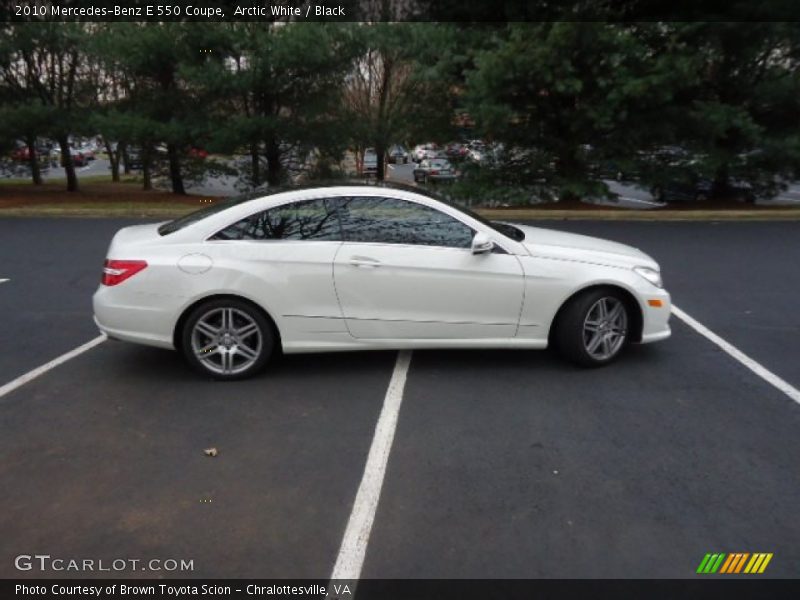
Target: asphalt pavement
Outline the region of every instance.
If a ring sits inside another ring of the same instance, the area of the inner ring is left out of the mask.
[[[109,342],[28,385],[0,403],[0,480],[4,495],[0,521],[0,577],[41,577],[43,573],[15,571],[12,558],[20,554],[49,554],[54,557],[153,559],[193,560],[194,570],[167,574],[179,577],[324,577],[329,574],[361,475],[394,357],[391,353],[286,357],[272,369],[271,376],[225,385],[192,376],[174,353]],[[133,571],[123,575],[149,577],[165,574]],[[205,456],[204,449],[217,448],[217,457]]]
[[[656,345],[633,347],[609,369],[580,370],[545,351],[414,351],[395,435],[362,574],[366,577],[528,578],[533,577],[691,577],[706,552],[773,552],[765,577],[797,577],[800,560],[800,489],[797,485],[800,406],[674,317],[672,338]],[[392,371],[395,352],[284,356],[265,374],[244,382],[216,383],[194,375],[173,352],[108,341],[0,398],[0,481],[4,510],[0,511],[0,577],[43,576],[14,570],[13,557],[26,552],[75,557],[194,559],[194,572],[158,573],[168,577],[328,577],[336,559]],[[793,299],[800,286],[798,223],[673,223],[549,221],[539,225],[605,237],[635,245],[659,260],[676,305],[796,387],[800,384],[796,346],[800,325]],[[111,234],[131,221],[91,219],[0,219],[0,323],[0,385],[95,336],[90,303]],[[212,459],[202,452],[211,446],[220,452]]]
[[[0,219],[0,279],[10,280],[0,284],[0,310],[4,334],[0,339],[0,382],[8,381],[98,335],[91,316],[91,297],[99,283],[106,251],[113,235],[119,228],[138,222],[112,219],[61,219],[53,218],[19,219]]]
[[[614,369],[577,371],[547,353],[485,352],[415,353],[390,463],[363,572],[365,578],[656,578],[691,577],[704,553],[722,551],[768,551],[780,558],[769,575],[797,576],[800,557],[796,511],[800,497],[796,481],[800,408],[678,323],[673,339],[661,346],[635,348]]]

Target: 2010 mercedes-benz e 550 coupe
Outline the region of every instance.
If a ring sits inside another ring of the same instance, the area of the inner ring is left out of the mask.
[[[177,350],[200,372],[222,379],[244,378],[262,369],[277,351],[288,353],[380,349],[463,348],[544,348],[551,344],[572,361],[585,366],[601,366],[615,360],[629,342],[649,343],[669,337],[670,296],[663,288],[658,263],[638,249],[610,241],[522,225],[494,222],[425,194],[387,186],[351,185],[285,191],[255,198],[226,200],[167,223],[125,227],[114,236],[109,249],[101,283],[93,299],[96,325],[111,338]]]

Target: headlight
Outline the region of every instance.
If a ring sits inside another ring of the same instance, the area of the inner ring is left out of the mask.
[[[649,267],[639,266],[633,268],[634,271],[655,286],[663,289],[663,284],[660,272],[657,270]]]

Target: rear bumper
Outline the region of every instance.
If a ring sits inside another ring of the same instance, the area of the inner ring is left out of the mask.
[[[95,313],[94,321],[100,331],[106,334],[110,339],[169,349],[175,349],[172,340],[158,335],[117,329],[104,325]]]
[[[136,343],[165,348],[173,349],[173,332],[179,308],[177,298],[130,292],[114,287],[109,287],[100,285],[93,297],[94,320],[99,329],[111,338]]]

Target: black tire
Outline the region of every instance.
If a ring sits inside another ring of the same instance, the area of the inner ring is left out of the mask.
[[[221,298],[203,303],[193,309],[185,321],[180,335],[181,351],[188,364],[198,373],[220,380],[236,380],[251,377],[263,369],[275,352],[276,336],[272,325],[262,312],[248,302],[233,298]],[[229,310],[231,325],[226,328],[224,320],[220,322],[220,332],[229,331],[229,337],[225,339],[213,339],[209,333],[195,330],[199,321],[215,323],[216,314]],[[202,351],[197,352],[199,336],[205,336],[206,347],[214,347],[208,351],[207,359],[198,358]],[[243,331],[243,325],[254,325],[255,329],[240,338],[233,331]],[[230,353],[230,368],[226,370],[224,354]],[[250,357],[239,350],[240,345],[248,350]],[[211,366],[218,366],[221,370],[216,372]],[[257,344],[253,343],[257,331]]]
[[[588,367],[598,367],[606,365],[616,360],[628,344],[630,337],[629,333],[633,319],[628,301],[620,292],[612,288],[596,288],[587,291],[570,300],[567,305],[563,307],[554,324],[553,334],[551,339],[557,351],[565,358],[581,366]],[[594,355],[587,350],[587,341],[584,326],[590,313],[602,299],[610,299],[619,304],[624,312],[624,334],[621,342],[611,355],[606,357],[599,357]]]

